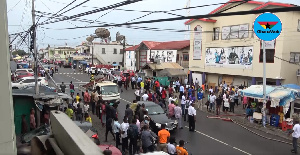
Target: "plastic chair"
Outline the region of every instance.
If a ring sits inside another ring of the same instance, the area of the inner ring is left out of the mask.
[[[282,129],[283,131],[287,131],[287,123],[288,122],[284,121],[282,123]]]

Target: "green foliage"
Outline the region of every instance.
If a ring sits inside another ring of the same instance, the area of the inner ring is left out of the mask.
[[[14,55],[16,55],[23,56],[27,54],[24,50],[17,50],[11,53]]]

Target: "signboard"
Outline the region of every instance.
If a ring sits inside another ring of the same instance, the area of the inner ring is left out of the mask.
[[[161,59],[162,61],[160,62],[176,62],[177,50],[150,50],[147,51],[148,58],[147,62],[151,62],[151,58],[152,60],[157,59]]]
[[[197,25],[194,29],[194,45],[193,56],[193,60],[201,60],[202,56],[202,27],[198,25],[198,27]]]
[[[260,39],[264,41],[271,41],[276,39],[280,34],[282,30],[282,24],[280,20],[275,14],[269,13],[263,13],[257,17],[254,23],[254,31],[257,37]]]
[[[206,48],[206,52],[205,63],[206,66],[220,67],[237,68],[241,68],[252,69],[253,51],[253,47],[251,46],[247,47],[238,47],[218,48]]]

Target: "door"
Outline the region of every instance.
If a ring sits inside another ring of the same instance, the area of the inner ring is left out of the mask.
[[[30,118],[30,112],[31,108],[35,108],[35,107],[34,103],[33,98],[27,97],[15,97],[13,98],[14,108],[14,115],[15,131],[16,135],[20,135],[21,134],[22,124],[21,126],[22,120],[22,116],[23,114],[27,115],[25,117],[28,129],[27,130],[27,131],[31,130],[29,129],[30,125],[30,121],[29,116]]]

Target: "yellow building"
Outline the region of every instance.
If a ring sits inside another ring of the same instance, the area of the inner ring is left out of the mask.
[[[189,68],[193,73],[193,78],[197,77],[200,82],[205,83],[210,86],[216,86],[225,81],[229,85],[237,86],[242,84],[248,86],[252,84],[262,84],[263,70],[261,41],[257,38],[253,31],[253,24],[256,18],[260,14],[252,14],[248,15],[228,16],[219,17],[215,17],[208,19],[192,19],[185,22],[193,31],[190,36],[190,49]],[[284,12],[280,13],[275,13],[281,20],[283,28],[281,35],[274,41],[266,42],[266,57],[267,63],[266,68],[267,84],[274,85],[293,83],[299,84],[299,80],[297,74],[299,67],[300,45],[299,40],[300,39],[299,30],[300,12]],[[232,0],[227,3],[212,11],[210,14],[232,12],[288,7],[292,7],[296,5],[271,2],[264,2],[252,1],[239,5],[241,0]]]
[[[69,57],[76,52],[77,52],[77,49],[75,49],[71,47],[66,46],[64,47],[59,47],[52,49],[49,50],[49,58],[52,59],[60,60],[64,60]]]

